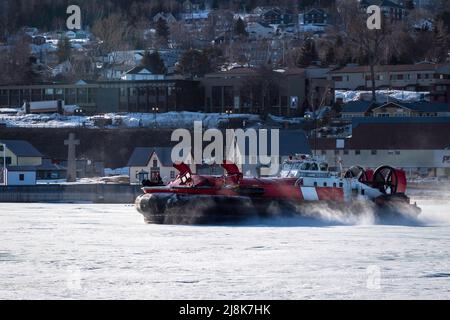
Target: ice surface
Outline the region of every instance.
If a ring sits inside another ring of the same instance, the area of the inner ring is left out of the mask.
[[[130,299],[314,299],[340,299],[400,298],[413,299],[450,298],[450,202],[425,199],[418,202],[424,210],[417,225],[372,225],[370,221],[337,225],[326,220],[266,221],[251,225],[229,226],[186,226],[146,225],[132,205],[75,204],[0,204],[0,299],[105,299],[109,298]]]

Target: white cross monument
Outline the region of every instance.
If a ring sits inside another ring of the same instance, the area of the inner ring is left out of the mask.
[[[68,150],[67,169],[67,182],[75,182],[76,180],[76,146],[80,144],[80,141],[75,139],[75,134],[73,133],[69,133],[69,135],[68,139],[64,141],[64,144],[68,146]]]

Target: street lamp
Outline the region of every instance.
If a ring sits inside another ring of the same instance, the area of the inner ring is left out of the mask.
[[[159,108],[158,107],[154,107],[153,106],[152,111],[154,115],[154,128],[156,128],[156,123],[157,125],[156,120],[156,115],[159,111]]]
[[[7,183],[7,179],[6,162],[6,145],[2,143],[1,145],[3,150],[3,160],[2,177],[2,181],[3,185],[6,185]]]
[[[228,118],[228,128],[230,125],[230,115],[233,114],[233,110],[232,109],[228,109],[224,112],[227,114]]]

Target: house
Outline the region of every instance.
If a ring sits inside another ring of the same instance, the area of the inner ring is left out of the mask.
[[[131,50],[127,51],[117,51],[109,53],[107,56],[100,58],[101,67],[103,68],[104,77],[108,79],[120,79],[123,73],[140,64],[141,61],[146,50]],[[159,49],[158,52],[165,65],[168,70],[174,69],[175,65],[178,61],[183,52],[182,50],[174,49]],[[148,49],[148,53],[152,53],[157,49]]]
[[[65,61],[57,65],[51,70],[52,74],[54,77],[60,74],[66,74],[70,73],[73,69],[72,63],[68,60]]]
[[[363,117],[368,116],[370,110],[374,105],[374,103],[370,101],[365,101],[360,100],[356,101],[351,101],[347,103],[344,105],[341,114],[343,119],[344,118]]]
[[[198,24],[207,23],[205,22],[209,19],[210,13],[209,11],[196,11],[198,12],[184,13],[181,16],[181,17],[183,21],[187,24],[192,24],[196,23]]]
[[[199,0],[185,0],[182,4],[183,12],[190,13],[201,10],[205,9],[206,7],[205,1]]]
[[[44,158],[41,165],[36,167],[36,179],[39,180],[51,180],[66,179],[67,168],[59,164],[54,162],[50,159]]]
[[[357,100],[359,101],[351,101],[345,104],[344,105],[341,113],[343,118],[372,117],[446,117],[450,117],[450,104],[444,103],[430,103],[425,101],[413,102],[403,102],[393,101],[380,104],[369,101]]]
[[[370,112],[371,116],[376,117],[450,117],[450,104],[446,103],[430,103],[422,101],[423,102],[411,102],[407,103],[395,102],[389,102],[382,105],[378,107],[373,108]]]
[[[39,35],[37,35],[32,37],[32,44],[38,46],[40,46],[46,43],[46,39],[45,36]]]
[[[27,141],[21,140],[0,140],[0,166],[3,167],[6,163],[7,174],[2,174],[2,183],[8,185],[32,185],[36,184],[36,167],[41,165],[43,155]],[[6,177],[6,182],[4,178],[4,177]]]
[[[148,80],[164,80],[165,76],[162,74],[155,74],[153,73],[148,69],[142,66],[137,66],[127,71],[121,76],[121,80],[131,81]]]
[[[289,24],[293,22],[293,13],[288,10],[284,8],[274,7],[258,7],[253,10],[254,14],[259,14],[261,22],[267,24],[274,25],[285,24]]]
[[[353,128],[351,137],[346,139],[326,138],[316,138],[317,153],[325,158],[333,169],[338,169],[341,163],[344,169],[357,165],[367,168],[374,169],[381,165],[388,165],[398,168],[404,169],[409,177],[426,176],[450,177],[450,142],[448,138],[450,134],[450,121],[404,121],[400,121],[362,122]]]
[[[421,64],[399,65],[383,65],[375,66],[375,89],[385,89],[385,88],[413,91],[429,91],[437,81],[438,70],[444,65],[429,63],[419,63]],[[349,65],[344,67],[330,71],[328,78],[334,82],[335,89],[342,90],[358,90],[371,89],[372,85],[370,67],[368,66]]]
[[[392,21],[400,21],[406,19],[407,11],[405,7],[402,2],[397,2],[389,0],[360,0],[360,7],[365,11],[368,7],[372,5],[376,5],[380,7],[381,11],[385,17],[389,18]]]
[[[36,173],[36,168],[32,166],[7,166],[7,176],[6,185],[15,186],[36,185],[37,180]]]
[[[169,12],[169,13],[162,12],[158,12],[152,19],[154,23],[156,23],[160,20],[158,19],[162,19],[168,23],[168,24],[173,23],[177,21],[173,14]]]
[[[306,11],[306,12],[302,14],[302,20],[299,22],[304,25],[316,25],[323,26],[327,24],[328,20],[328,16],[326,12],[322,9],[318,8],[313,8]]]
[[[32,145],[28,141],[20,140],[0,140],[0,163],[3,164],[3,155],[5,154],[7,166],[38,166],[42,164],[42,159],[43,155]],[[4,146],[6,147],[4,150]]]
[[[155,180],[159,175],[165,183],[166,183],[175,178],[177,174],[177,170],[173,166],[171,154],[172,154],[172,148],[168,147],[136,147],[134,150],[129,159],[127,166],[129,168],[130,184],[141,184],[143,180]],[[192,171],[195,172],[195,166],[193,163],[192,155],[188,154],[183,162],[190,165]]]

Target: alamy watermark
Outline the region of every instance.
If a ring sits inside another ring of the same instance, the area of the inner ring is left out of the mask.
[[[366,272],[367,275],[366,284],[367,289],[372,290],[380,290],[381,288],[381,269],[379,266],[375,265],[371,265],[367,267]]]
[[[66,25],[69,30],[80,30],[81,28],[81,10],[79,6],[77,5],[71,5],[67,7],[66,13],[71,15],[66,19]]]
[[[367,7],[366,12],[366,13],[370,15],[367,20],[366,24],[368,29],[371,30],[377,29],[381,29],[381,9],[379,6],[375,5],[371,5]]]
[[[244,131],[243,129],[227,129],[224,136],[221,130],[217,129],[213,129],[203,130],[203,126],[201,121],[194,121],[194,127],[193,138],[190,131],[186,129],[177,129],[172,132],[171,141],[179,143],[172,150],[171,158],[173,163],[192,163],[198,165],[206,163],[211,164],[215,163],[217,164],[228,163],[258,165],[260,166],[262,175],[274,175],[278,173],[280,164],[279,153],[279,129],[248,129]],[[269,131],[270,133],[270,142],[269,139]],[[207,146],[203,147],[207,142]]]

